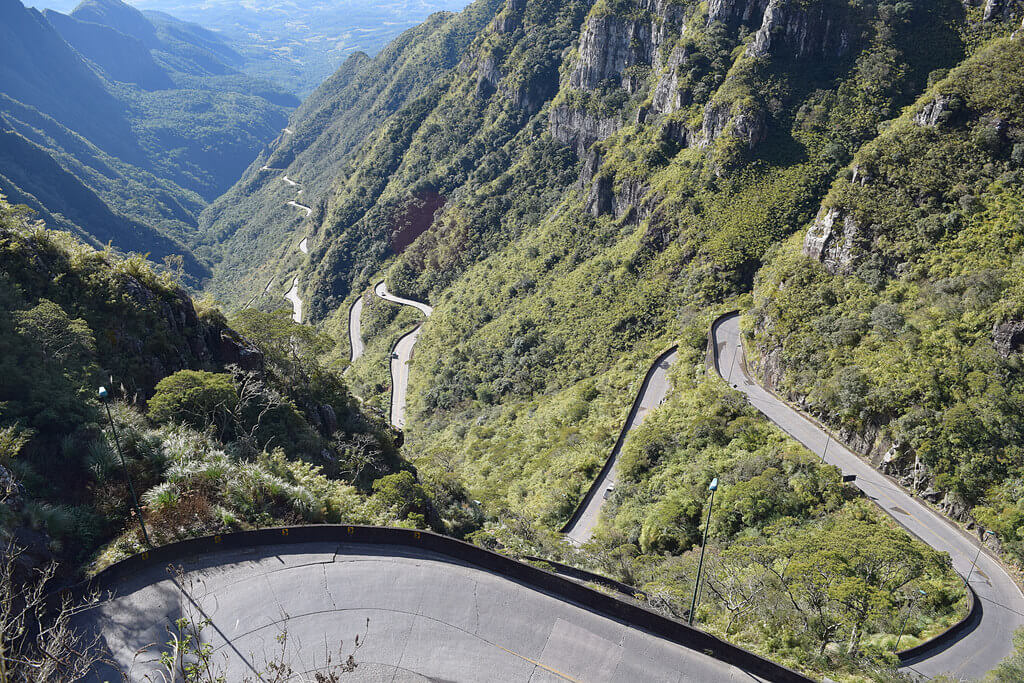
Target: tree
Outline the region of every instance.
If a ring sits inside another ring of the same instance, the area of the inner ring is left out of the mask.
[[[993,683],[1012,683],[1024,680],[1024,629],[1018,629],[1014,637],[1015,651],[1005,659],[987,676],[986,681]]]
[[[158,423],[176,422],[202,430],[213,427],[221,438],[230,437],[233,427],[233,417],[240,400],[238,391],[230,374],[187,370],[182,370],[162,379],[156,386],[156,392],[149,404],[149,416]]]
[[[322,371],[319,358],[333,346],[331,339],[310,326],[297,324],[292,321],[290,314],[283,310],[273,313],[267,313],[251,308],[239,312],[231,321],[233,329],[256,345],[263,353],[269,368],[288,385],[307,385]]]
[[[9,542],[0,553],[0,681],[10,682],[35,681],[67,681],[83,679],[97,662],[101,661],[105,654],[99,635],[87,635],[76,630],[72,625],[76,615],[89,608],[98,598],[93,593],[80,603],[65,596],[55,603],[50,599],[47,591],[49,582],[57,572],[56,562],[32,571],[30,578],[19,577],[21,549]]]
[[[91,330],[85,320],[78,318],[72,319],[58,304],[46,299],[40,299],[38,304],[33,308],[15,313],[17,332],[35,341],[42,351],[46,360],[67,367],[79,368],[91,361],[95,351],[95,341]]]
[[[373,491],[384,506],[395,511],[398,518],[402,519],[414,514],[418,514],[422,517],[426,511],[427,503],[427,497],[421,486],[417,483],[413,474],[407,470],[385,476],[378,479],[372,485]]]

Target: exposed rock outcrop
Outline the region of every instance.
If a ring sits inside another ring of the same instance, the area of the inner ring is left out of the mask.
[[[692,101],[691,93],[680,91],[679,82],[679,74],[681,66],[686,62],[688,56],[686,47],[681,45],[674,48],[668,59],[664,72],[659,79],[654,89],[652,104],[652,109],[655,113],[664,114],[670,114],[687,105]]]
[[[602,14],[589,17],[581,32],[578,48],[578,58],[568,81],[572,87],[583,90],[592,90],[606,80],[618,80],[620,85],[632,92],[636,84],[622,81],[623,71],[634,65],[645,65],[660,68],[659,49],[672,32],[682,32],[686,5],[664,0],[637,0],[636,11],[626,16],[615,14]]]
[[[1024,15],[1024,4],[1018,0],[987,0],[983,17],[984,21],[1014,21],[1018,18]]]
[[[992,340],[993,346],[1002,357],[1006,358],[1024,348],[1024,321],[1014,320],[1010,320],[994,325],[992,333]]]
[[[915,115],[913,121],[920,126],[934,127],[948,118],[952,110],[952,98],[941,94],[925,105],[922,110]]]
[[[708,24],[719,22],[730,24],[735,23],[749,23],[757,21],[762,16],[769,4],[769,0],[710,0],[708,6]]]
[[[502,74],[498,67],[497,62],[492,56],[489,55],[480,59],[477,64],[476,73],[477,80],[476,85],[476,92],[478,96],[486,98],[493,94],[497,89],[502,78]]]
[[[810,227],[805,237],[803,249],[804,254],[821,262],[830,273],[849,272],[854,260],[854,255],[857,244],[863,237],[863,230],[857,223],[853,216],[839,208],[833,207],[821,214]]]
[[[764,139],[766,131],[766,117],[763,111],[753,106],[741,104],[711,102],[705,106],[702,127],[697,145],[701,147],[709,145],[727,131],[746,142],[751,149]]]
[[[622,18],[615,15],[604,15],[588,19],[580,37],[579,48],[579,57],[571,74],[569,82],[572,87],[584,90],[592,90],[605,80],[616,78],[628,67],[639,62],[646,63],[650,61],[651,40],[640,37],[649,38],[649,26],[640,21]]]
[[[581,158],[591,145],[612,135],[618,130],[621,124],[617,118],[601,118],[582,110],[571,108],[565,105],[559,105],[551,109],[549,116],[549,128],[553,137],[561,143],[574,147]]]
[[[754,57],[763,57],[772,54],[799,58],[816,57],[834,58],[842,56],[849,52],[853,41],[854,26],[848,16],[841,14],[837,16],[835,11],[820,3],[808,6],[788,0],[771,0],[764,12],[762,23],[747,50],[747,54]]]
[[[596,217],[613,214],[617,220],[627,216],[632,223],[641,219],[638,208],[649,190],[649,186],[635,178],[628,178],[620,179],[617,186],[614,178],[609,175],[598,175],[593,181],[587,203],[587,211]]]
[[[522,12],[526,5],[526,0],[508,0],[505,9],[495,19],[495,29],[498,33],[511,34],[522,25]]]

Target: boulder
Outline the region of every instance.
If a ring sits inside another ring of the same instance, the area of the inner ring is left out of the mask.
[[[992,342],[993,346],[1002,357],[1007,358],[1012,354],[1020,351],[1024,346],[1024,321],[1010,320],[994,325],[992,333]]]

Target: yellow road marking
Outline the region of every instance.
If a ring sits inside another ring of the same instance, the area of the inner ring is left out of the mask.
[[[495,644],[497,647],[504,651],[545,670],[573,683],[581,683],[579,680],[572,677],[551,667],[545,665],[539,662],[500,645]]]

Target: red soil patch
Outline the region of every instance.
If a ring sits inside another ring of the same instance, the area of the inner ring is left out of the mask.
[[[446,197],[432,191],[417,194],[406,206],[404,212],[396,218],[392,232],[391,241],[391,250],[397,254],[402,253],[413,241],[430,227],[437,211],[441,209],[446,203]]]

